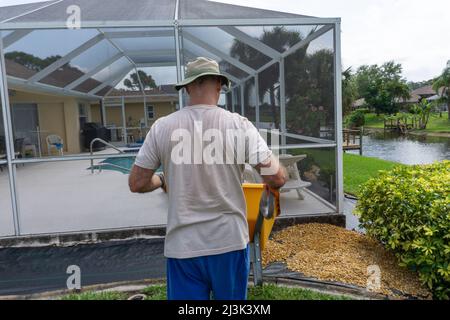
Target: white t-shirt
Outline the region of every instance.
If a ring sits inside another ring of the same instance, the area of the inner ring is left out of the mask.
[[[216,106],[197,105],[187,107],[166,117],[158,119],[150,130],[134,164],[142,168],[156,170],[162,165],[165,174],[169,200],[165,253],[165,257],[181,259],[221,254],[246,248],[249,238],[245,200],[241,184],[242,184],[244,165],[241,161],[243,157],[246,163],[256,165],[267,160],[272,154],[266,143],[252,123],[238,114],[227,111]],[[234,135],[242,140],[244,133],[246,144],[240,145]],[[238,150],[244,150],[244,156]]]

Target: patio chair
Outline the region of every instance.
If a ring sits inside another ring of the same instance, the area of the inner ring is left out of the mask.
[[[25,138],[18,138],[14,140],[14,146],[15,158],[18,159],[23,158],[24,156],[24,146]],[[22,164],[23,168],[25,165],[26,164]]]
[[[297,163],[303,160],[308,156],[304,155],[299,155],[295,156],[291,155],[280,155],[279,159],[281,164],[286,168],[289,178],[285,185],[281,188],[280,192],[288,192],[292,190],[296,190],[299,200],[304,200],[304,196],[301,191],[313,185],[309,182],[303,181],[301,178]]]
[[[14,140],[14,145],[15,157],[18,158],[22,158],[23,156],[24,143],[25,139],[23,138],[19,138]]]
[[[285,193],[292,190],[296,190],[299,200],[304,200],[304,197],[302,193],[302,190],[311,186],[312,184],[301,179],[299,171],[297,165],[297,163],[306,158],[306,155],[293,156],[291,155],[280,155],[279,158],[280,162],[286,168],[289,178],[285,185],[280,190],[281,193]],[[244,181],[248,183],[262,183],[262,179],[258,172],[253,168],[246,163],[244,171]]]
[[[64,155],[64,151],[63,150],[64,146],[64,142],[62,138],[60,136],[56,135],[48,135],[46,139],[48,151],[48,155],[51,155],[51,152],[52,148],[56,148],[56,149],[60,154],[62,156]]]

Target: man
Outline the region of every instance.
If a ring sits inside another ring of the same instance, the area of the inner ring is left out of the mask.
[[[272,154],[267,145],[251,122],[237,114],[233,114],[217,106],[222,86],[229,86],[230,82],[227,77],[221,74],[217,62],[204,58],[199,58],[187,65],[186,80],[176,85],[176,90],[186,89],[190,99],[189,106],[164,118],[157,120],[152,127],[137,157],[129,179],[130,191],[137,193],[147,193],[162,187],[168,193],[169,207],[165,248],[165,255],[167,259],[167,280],[168,300],[208,300],[212,295],[215,300],[246,300],[247,284],[250,266],[248,250],[249,236],[246,215],[246,206],[242,188],[243,163],[219,161],[211,163],[206,151],[197,147],[207,140],[212,140],[211,144],[225,141],[226,150],[214,150],[214,156],[217,161],[233,153],[232,159],[236,160],[240,156],[253,165],[260,172],[267,170],[270,175],[263,175],[264,182],[274,189],[279,189],[286,181],[286,172]],[[238,148],[233,145],[234,139],[225,139],[232,132],[244,132],[246,137],[243,154],[233,154]],[[223,140],[219,137],[209,139],[205,138],[210,132],[221,133]],[[165,175],[154,173],[162,164]]]

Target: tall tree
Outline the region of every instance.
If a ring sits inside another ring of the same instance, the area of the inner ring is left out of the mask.
[[[365,99],[366,103],[375,110],[378,114],[382,113],[393,114],[397,113],[399,109],[399,100],[410,98],[409,88],[404,78],[402,78],[402,66],[392,61],[386,63],[381,66],[375,65],[368,66],[366,65],[359,68],[356,75],[356,83],[359,96]]]
[[[276,65],[261,72],[259,79],[259,95],[261,100],[267,94],[269,95],[270,105],[270,113],[277,129],[280,125],[278,110],[276,105],[277,93],[277,89],[279,85],[279,67]],[[275,28],[265,30],[258,40],[281,53],[301,41],[303,37],[299,32],[287,30],[285,27],[273,27]],[[242,42],[235,41],[231,49],[230,55],[251,67],[257,69],[264,65],[271,60],[267,56]],[[293,54],[297,57],[305,57],[307,46]],[[245,86],[247,96],[252,88],[249,86]],[[286,79],[289,72],[286,67]]]
[[[439,77],[434,81],[433,85],[433,89],[441,95],[440,101],[447,104],[448,110],[448,118],[450,121],[450,67],[447,67]]]
[[[20,51],[13,51],[5,54],[5,59],[11,60],[26,67],[27,68],[38,72],[45,68],[57,60],[61,59],[61,56],[57,55],[47,57],[43,59],[38,57],[31,54]]]
[[[342,100],[343,110],[344,114],[348,114],[351,110],[351,108],[354,102],[358,97],[357,96],[357,89],[354,75],[351,67],[342,72]]]
[[[155,82],[151,75],[147,74],[146,72],[142,70],[138,70],[137,74],[136,72],[132,73],[129,78],[125,79],[123,83],[126,87],[132,90],[141,90],[141,82],[144,90],[148,89],[152,89],[157,87]]]

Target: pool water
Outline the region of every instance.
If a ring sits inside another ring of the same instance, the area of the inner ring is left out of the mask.
[[[134,164],[135,160],[135,157],[129,157],[125,158],[109,158],[102,161],[100,162],[103,164],[112,164],[116,166],[106,166],[108,165],[102,166],[103,171],[104,170],[111,170],[120,172],[126,174],[128,174]],[[118,166],[122,168],[114,167]],[[120,169],[123,168],[125,169]]]
[[[107,170],[116,171],[120,172],[124,174],[129,174],[134,164],[135,160],[135,156],[129,156],[131,157],[119,158],[109,158],[104,160],[100,162],[102,165],[102,170]],[[160,168],[155,172],[162,172],[161,168]],[[97,169],[100,167],[95,165],[93,166]],[[113,164],[109,167],[108,164]],[[88,168],[89,170],[92,168]]]

